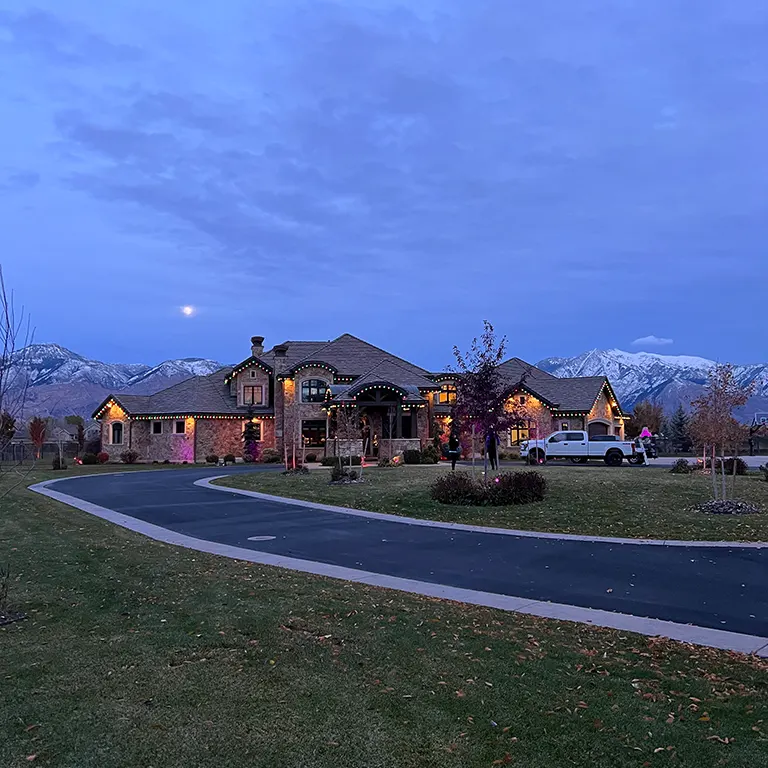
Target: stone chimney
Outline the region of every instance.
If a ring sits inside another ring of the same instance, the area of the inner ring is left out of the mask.
[[[274,355],[277,358],[285,358],[287,353],[288,345],[284,344],[275,345],[273,349]]]
[[[251,347],[252,355],[257,357],[262,355],[264,351],[264,345],[263,347],[264,337],[262,336],[255,336],[251,338]]]

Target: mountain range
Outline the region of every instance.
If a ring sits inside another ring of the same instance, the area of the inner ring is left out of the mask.
[[[606,350],[595,349],[571,358],[553,357],[540,361],[537,366],[559,377],[598,376],[608,376],[624,409],[630,412],[637,402],[648,400],[662,404],[667,412],[671,412],[681,404],[688,409],[692,400],[699,396],[716,361],[694,356],[676,356],[645,352],[632,353],[616,349]],[[736,380],[743,385],[755,383],[754,395],[739,415],[749,419],[758,411],[768,411],[768,364],[734,365]]]
[[[166,360],[157,365],[109,363],[89,359],[57,344],[33,344],[14,357],[18,373],[25,377],[29,385],[25,415],[58,416],[77,414],[88,416],[112,392],[150,394],[195,375],[207,375],[227,366],[211,359],[189,358]],[[669,413],[680,404],[687,408],[700,393],[715,362],[701,357],[664,355],[655,353],[595,349],[573,357],[550,357],[536,364],[557,377],[608,376],[624,409],[630,412],[637,402],[647,399],[662,404]],[[741,415],[749,420],[756,411],[768,412],[768,364],[735,366],[736,377],[741,384],[755,383],[755,393]]]
[[[130,392],[136,394],[151,394],[193,376],[209,374],[226,366],[216,361],[199,358],[189,358],[166,360],[157,365],[110,363],[89,359],[57,344],[33,344],[15,354],[12,360],[17,381],[27,380],[28,388],[25,416],[38,415],[55,417],[76,414],[87,416],[112,392]]]

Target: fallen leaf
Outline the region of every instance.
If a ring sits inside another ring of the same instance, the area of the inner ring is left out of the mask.
[[[39,724],[32,724],[27,726],[26,725],[25,732],[29,732],[40,727]]]
[[[716,741],[727,745],[733,743],[734,739],[727,737],[724,738],[716,735],[705,737],[709,740]]]
[[[710,717],[706,714],[699,718],[698,719],[698,720],[704,722],[708,722],[710,721]]]
[[[496,766],[497,765],[505,765],[509,764],[512,760],[510,753],[506,752],[503,758],[493,761],[492,765]]]
[[[34,761],[37,757],[37,754],[31,754],[26,757],[26,760],[30,762]]]
[[[666,720],[666,722],[667,724],[671,724],[675,722],[674,714],[670,713],[670,714]]]
[[[461,698],[465,697],[465,694],[463,690],[457,690],[455,693],[457,697]]]

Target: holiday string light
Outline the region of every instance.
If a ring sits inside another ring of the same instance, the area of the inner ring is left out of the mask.
[[[268,375],[273,374],[273,369],[256,357],[251,357],[243,362],[233,369],[229,375],[224,380],[224,384],[229,384],[238,374],[247,369],[253,367],[258,367]]]

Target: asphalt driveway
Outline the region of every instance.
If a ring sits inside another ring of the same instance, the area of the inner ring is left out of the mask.
[[[266,553],[428,583],[651,618],[768,638],[768,549],[656,546],[525,537],[467,531],[352,516],[196,486],[193,481],[229,472],[253,471],[253,468],[197,468],[186,470],[154,471],[80,477],[56,481],[50,489],[193,538]],[[275,537],[255,541],[252,537]]]

